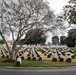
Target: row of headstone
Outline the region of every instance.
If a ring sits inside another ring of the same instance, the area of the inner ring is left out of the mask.
[[[59,61],[62,61],[63,63],[64,59],[65,54],[66,54],[67,55],[66,62],[71,62],[73,57],[74,59],[75,57],[74,58],[74,54],[70,53],[70,51],[66,52],[68,51],[66,50],[64,55],[64,53],[63,50],[59,50],[53,49],[49,51],[48,49],[48,51],[43,49],[41,49],[42,53],[44,53],[44,55],[48,55],[46,56],[50,58],[52,55],[52,61],[57,61],[57,55],[59,59]],[[52,53],[53,51],[53,55]]]
[[[38,54],[37,49],[38,48],[31,48],[30,51],[29,50],[27,57],[28,55],[27,60],[35,60],[36,61],[37,60],[42,61],[42,57]]]
[[[69,48],[52,48],[50,49],[49,47],[48,50],[43,47],[40,47],[41,48],[33,46],[33,47],[30,47],[30,50],[28,55],[31,58],[30,53],[32,55],[32,59],[37,59],[37,58],[39,56],[40,58],[43,58],[40,56],[37,51],[39,48],[43,54],[44,53],[44,55],[47,55],[48,58],[52,57],[52,61],[54,61],[54,60],[57,61],[57,58],[59,58],[59,61],[64,61],[64,57],[67,56],[67,58],[66,58],[66,62],[68,62],[68,61],[71,62],[73,58],[74,59],[75,58],[75,53],[76,53],[76,51],[74,49],[69,49]],[[2,50],[1,50],[1,55],[2,55],[2,57],[9,57],[9,55],[6,47],[3,47],[1,48]],[[27,47],[22,47],[22,49],[19,52],[18,58],[20,56],[22,61],[24,59],[24,53],[26,50]],[[70,60],[68,60],[69,58]],[[30,52],[30,51],[32,51]],[[29,48],[29,47],[28,47]],[[55,58],[56,58],[56,59]]]

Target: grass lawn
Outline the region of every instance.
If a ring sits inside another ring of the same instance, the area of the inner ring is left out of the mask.
[[[1,58],[0,56],[0,66],[5,66],[3,67],[8,66],[8,67],[11,66],[15,66],[15,64],[13,63],[3,63],[2,61],[6,60],[8,58]]]
[[[61,67],[72,66],[76,66],[76,62],[66,63],[68,62],[53,62],[49,60],[37,61],[31,61],[25,60],[23,61],[21,66],[24,67]]]
[[[22,61],[22,63],[21,67],[61,67],[72,66],[76,66],[76,62],[66,63],[68,62],[53,62],[50,60],[37,61],[33,61],[31,60],[29,61],[25,59],[25,60]],[[0,58],[0,65],[0,66],[7,67],[13,67],[11,66],[15,67],[15,63],[5,63],[1,62],[2,61],[6,59],[7,58]]]

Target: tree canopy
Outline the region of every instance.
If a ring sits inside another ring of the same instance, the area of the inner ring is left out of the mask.
[[[29,31],[28,31],[24,39],[21,40],[21,42],[25,41],[29,36],[30,35],[32,36],[24,43],[27,44],[45,44],[46,40],[46,37],[44,31],[40,29],[33,29]],[[30,34],[33,33],[32,35]]]
[[[69,47],[75,47],[75,40],[71,37],[68,36],[65,40],[65,44]]]
[[[68,31],[68,36],[65,40],[65,42],[67,45],[67,46],[71,47],[75,47],[76,43],[76,29],[72,29]]]
[[[60,39],[60,43],[61,45],[65,45],[65,42],[66,36],[61,36]]]
[[[67,20],[70,24],[76,24],[76,0],[70,0],[66,6],[64,8],[64,15]]]
[[[68,36],[73,37],[71,38],[76,39],[76,29],[70,29],[68,32]]]

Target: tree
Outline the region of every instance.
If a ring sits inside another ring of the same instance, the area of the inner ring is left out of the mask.
[[[71,37],[68,36],[65,40],[66,45],[69,47],[75,47],[75,40]]]
[[[74,38],[72,39],[76,39],[76,29],[70,29],[68,32],[68,36]]]
[[[68,6],[67,4],[64,8],[64,15],[67,20],[70,24],[76,24],[76,0],[70,0]]]
[[[46,4],[48,3],[43,0],[2,0],[2,2],[0,4],[0,35],[3,39],[6,45],[6,47],[9,53],[9,58],[12,59],[16,59],[17,54],[18,52],[21,48],[23,44],[22,44],[18,46],[17,47],[18,43],[23,36],[26,35],[29,30],[33,29],[37,29],[41,28],[45,30],[45,31],[48,30],[49,27],[51,29],[52,28],[51,25],[53,26],[54,17],[55,17],[52,10],[50,10],[48,5]],[[10,50],[10,46],[9,46],[5,37],[5,36],[9,36],[11,33],[12,41],[13,41],[12,44],[11,48]],[[32,34],[28,36],[28,37],[23,43],[27,41],[28,39]]]
[[[2,40],[0,40],[0,44],[4,44],[4,41]]]
[[[26,36],[25,36],[25,39],[22,39],[21,42],[25,41],[31,33],[34,33],[32,36],[25,42],[25,44],[44,44],[46,42],[46,37],[44,31],[40,29],[33,29],[27,32]],[[35,32],[35,33],[34,32]]]
[[[76,45],[76,29],[70,29],[68,33],[68,35],[70,38],[71,36],[73,40],[74,38],[74,42]]]
[[[65,45],[65,41],[66,37],[65,36],[61,36],[60,39],[60,41],[61,45]]]
[[[68,36],[65,40],[65,42],[67,45],[67,46],[71,47],[75,47],[76,43],[76,29],[70,29],[68,32]]]

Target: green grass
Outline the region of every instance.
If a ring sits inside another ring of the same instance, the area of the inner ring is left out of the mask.
[[[25,59],[25,60],[22,61],[22,63],[21,67],[61,67],[72,66],[76,66],[76,62],[66,63],[68,62],[53,62],[48,60],[47,62],[46,60],[40,61],[33,61],[31,60],[29,61]],[[6,59],[7,58],[0,58],[0,65],[0,66],[7,67],[13,67],[11,66],[15,67],[15,63],[5,63],[1,62],[2,61]]]
[[[22,65],[20,66],[25,67],[61,67],[72,66],[76,66],[76,63],[74,62],[70,63],[64,62],[53,62],[48,60],[47,62],[46,60],[40,61],[33,61],[23,60]]]
[[[0,66],[7,67],[8,65],[8,67],[12,66],[11,67],[16,65],[13,63],[3,63],[2,61],[6,60],[8,58],[1,58],[0,56]]]

